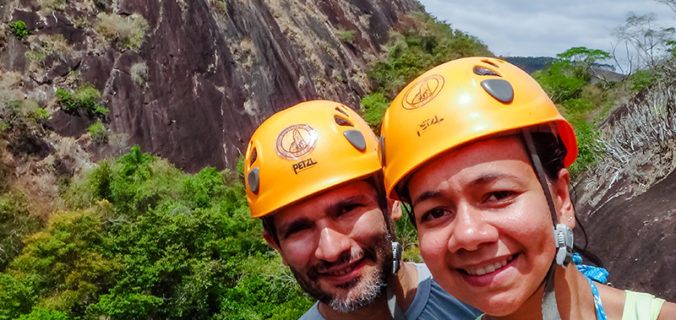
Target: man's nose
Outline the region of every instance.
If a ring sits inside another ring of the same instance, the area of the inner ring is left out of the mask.
[[[337,261],[344,252],[350,250],[350,244],[351,242],[349,237],[341,232],[326,226],[321,230],[317,246],[315,253],[315,257],[320,260],[329,261]]]

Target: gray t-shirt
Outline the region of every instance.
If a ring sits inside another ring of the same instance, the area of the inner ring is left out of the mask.
[[[406,318],[410,320],[421,319],[419,320],[436,319],[442,320],[455,319],[469,319],[474,320],[477,316],[481,314],[478,310],[461,302],[443,290],[437,282],[432,279],[430,271],[425,264],[415,264],[418,274],[418,287],[413,301],[405,313]],[[325,320],[319,312],[317,301],[299,320]]]

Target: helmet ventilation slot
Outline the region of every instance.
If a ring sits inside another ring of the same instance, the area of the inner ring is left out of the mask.
[[[499,68],[499,66],[492,61],[487,59],[482,59],[484,60],[480,60],[483,62],[491,65],[497,68]]]
[[[476,75],[485,76],[495,76],[502,77],[498,73],[490,69],[483,66],[474,66],[473,71]]]
[[[334,115],[334,119],[337,125],[338,124],[340,126],[348,126],[352,127],[354,126],[352,122],[345,118],[339,115]]]
[[[339,112],[345,116],[345,117],[350,118],[350,116],[341,106],[337,106],[336,108],[335,106],[335,110]]]
[[[257,159],[257,149],[255,148],[252,149],[249,163],[250,167]]]

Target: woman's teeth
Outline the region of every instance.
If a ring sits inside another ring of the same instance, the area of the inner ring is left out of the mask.
[[[476,276],[480,276],[485,274],[490,273],[504,266],[512,260],[512,256],[508,257],[503,260],[495,263],[489,264],[474,268],[468,268],[462,269],[470,275]]]

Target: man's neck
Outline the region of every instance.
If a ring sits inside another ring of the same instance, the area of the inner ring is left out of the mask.
[[[395,276],[388,277],[388,288],[393,292],[397,299],[397,304],[404,313],[412,303],[416,293],[418,282],[418,275],[416,266],[411,263],[402,263],[401,267]],[[327,305],[323,303],[318,304],[319,311],[325,319],[331,320],[336,319],[390,319],[391,315],[387,305],[387,295],[385,292],[375,299],[372,303],[358,310],[348,313],[342,313],[334,311]]]

